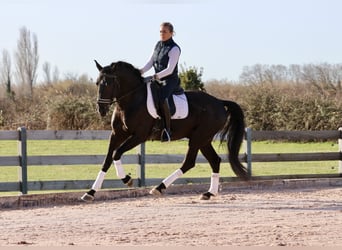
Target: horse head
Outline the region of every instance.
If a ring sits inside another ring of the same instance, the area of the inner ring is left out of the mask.
[[[96,67],[97,67],[100,73],[98,79],[97,78],[96,84],[98,88],[97,105],[98,111],[102,117],[103,116],[104,116],[108,113],[110,105],[114,102],[114,100],[117,96],[117,94],[119,86],[117,82],[116,76],[114,73],[114,64],[108,65],[110,66],[103,67],[95,60]]]
[[[98,110],[101,116],[105,116],[109,110],[110,105],[115,102],[120,103],[124,101],[128,102],[133,99],[134,94],[138,94],[138,91],[142,91],[142,87],[144,86],[142,77],[140,71],[130,64],[122,61],[112,63],[108,66],[103,67],[95,60],[96,67],[97,67],[100,73],[96,83],[98,87],[98,98],[97,102],[98,106]]]

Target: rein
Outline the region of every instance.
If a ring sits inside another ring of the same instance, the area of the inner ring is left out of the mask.
[[[102,98],[98,98],[97,101],[98,104],[108,104],[110,105],[114,103],[119,103],[119,101],[123,99],[132,94],[138,90],[142,87],[145,86],[145,81],[144,84],[142,84],[136,88],[132,90],[118,98],[117,97],[114,101],[113,98],[109,99]],[[114,75],[106,75],[107,77],[116,78],[116,76]]]

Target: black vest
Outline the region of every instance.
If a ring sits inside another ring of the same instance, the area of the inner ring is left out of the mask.
[[[169,62],[169,58],[168,54],[171,49],[175,46],[177,46],[180,50],[180,47],[174,42],[172,38],[168,39],[170,40],[164,41],[160,41],[156,44],[153,55],[153,66],[156,73],[157,73],[167,68],[168,62]],[[161,79],[162,80],[174,79],[178,79],[178,62],[174,70],[171,75],[169,75]]]

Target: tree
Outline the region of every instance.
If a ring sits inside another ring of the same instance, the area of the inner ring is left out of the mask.
[[[35,82],[39,58],[38,51],[38,42],[37,37],[33,32],[32,37],[30,31],[25,27],[20,28],[20,34],[19,38],[17,42],[17,50],[15,54],[16,62],[17,75],[25,91],[32,97],[33,93],[33,86]]]
[[[201,79],[203,72],[203,68],[199,68],[201,69],[199,71],[198,68],[193,66],[188,68],[185,67],[187,66],[182,66],[181,64],[181,71],[179,74],[181,85],[185,90],[196,90],[205,91],[204,84]]]
[[[51,76],[51,66],[49,62],[45,62],[42,67],[43,69],[44,76],[45,82],[46,84],[50,84],[52,83]]]
[[[287,67],[282,65],[270,65],[256,64],[252,66],[244,66],[243,71],[240,76],[240,82],[247,84],[253,85],[258,84],[270,84],[272,85],[276,83],[279,83],[288,81],[289,77],[289,73]]]
[[[14,93],[12,92],[11,85],[11,59],[9,53],[5,48],[2,53],[2,64],[0,77],[1,83],[5,84],[6,88],[6,92],[7,96],[12,97]]]
[[[335,96],[339,96],[341,93],[341,86],[340,82],[342,78],[342,64],[333,65],[325,63],[319,64],[307,64],[303,66],[302,74],[303,82],[307,83],[314,87],[321,95],[328,97]]]
[[[49,85],[50,84],[55,84],[59,82],[59,71],[57,66],[55,66],[53,71],[52,72],[51,64],[49,62],[45,62],[42,67],[43,68],[43,72],[44,82]]]
[[[57,83],[59,80],[59,71],[57,66],[54,67],[53,76],[53,83]]]

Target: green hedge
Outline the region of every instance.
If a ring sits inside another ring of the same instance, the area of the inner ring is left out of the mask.
[[[247,126],[255,130],[334,130],[342,126],[342,98],[336,93],[326,96],[303,84],[260,84],[252,85],[221,83],[210,83],[205,86],[207,92],[222,99],[228,99],[236,101],[241,105],[245,112]],[[83,83],[63,82],[58,84],[35,86],[33,98],[14,96],[16,98],[0,97],[0,129],[15,129],[20,126],[25,126],[31,129],[105,129],[110,129],[110,114],[104,118],[100,117],[96,111],[96,84]]]

